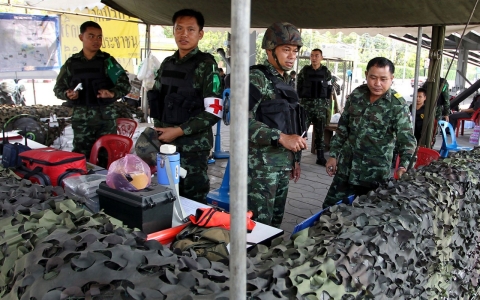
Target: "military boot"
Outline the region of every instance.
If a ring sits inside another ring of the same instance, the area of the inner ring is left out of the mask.
[[[325,166],[327,161],[324,156],[324,151],[323,149],[319,149],[316,151],[317,157],[316,164],[320,165]]]

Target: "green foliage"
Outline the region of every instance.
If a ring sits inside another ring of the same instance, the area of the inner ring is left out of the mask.
[[[218,48],[223,48],[226,52],[226,42],[229,34],[225,31],[225,32],[216,31],[212,32],[213,31],[209,31],[204,33],[203,39],[199,41],[199,50],[212,54],[217,62],[218,64],[224,59],[216,52]]]
[[[162,26],[164,31],[165,37],[168,38],[174,38],[173,33],[173,27],[171,26]]]
[[[267,55],[266,52],[261,46],[264,34],[264,32],[262,32],[257,36],[256,43],[256,63],[258,64],[262,63],[267,59]]]

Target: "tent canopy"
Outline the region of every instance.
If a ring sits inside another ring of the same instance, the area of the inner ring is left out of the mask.
[[[343,0],[331,1],[321,0],[313,1],[295,0],[289,1],[267,0],[251,0],[251,28],[264,28],[275,22],[282,21],[290,22],[301,28],[324,29],[370,27],[412,27],[438,25],[455,25],[466,24],[475,4],[476,0],[391,0],[387,1],[369,0]],[[124,0],[102,0],[103,3],[123,13],[141,19],[147,24],[160,25],[171,25],[171,18],[176,11],[183,8],[190,8],[197,9],[204,14],[207,27],[231,27],[231,2],[227,0],[213,1],[209,0],[181,1],[159,0],[138,1]],[[471,21],[472,24],[480,24],[480,11],[476,10]]]

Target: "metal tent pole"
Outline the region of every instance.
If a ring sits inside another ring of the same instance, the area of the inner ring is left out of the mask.
[[[246,291],[246,233],[247,191],[247,166],[248,144],[248,122],[249,72],[249,36],[251,5],[251,0],[231,0],[232,32],[231,49],[232,53],[231,60],[232,65],[231,82],[231,129],[234,134],[230,134],[230,144],[231,164],[230,168],[232,177],[237,179],[230,182],[230,209],[231,217],[230,272],[231,276],[230,299],[245,299]]]
[[[412,102],[412,117],[413,131],[415,131],[415,127],[416,109],[417,111],[416,103],[418,84],[419,71],[420,65],[421,51],[422,41],[423,29],[422,27],[418,27],[417,43],[416,58],[414,76],[414,86]]]
[[[149,113],[148,112],[149,107],[148,105],[147,92],[145,88],[143,88],[142,91],[142,96],[141,107],[144,114],[145,121],[148,122]],[[146,53],[145,59],[150,53],[151,44],[150,31],[150,24],[146,24],[145,43],[145,50],[146,48],[145,55]]]
[[[427,98],[425,104],[425,114],[424,119],[428,122],[423,122],[422,131],[422,136],[419,144],[431,148],[431,144],[433,131],[433,121],[435,118],[435,112],[438,95],[441,91],[439,91],[439,78],[440,78],[442,55],[444,46],[445,30],[445,26],[432,26],[432,36],[431,47],[429,55],[430,60],[427,84]]]

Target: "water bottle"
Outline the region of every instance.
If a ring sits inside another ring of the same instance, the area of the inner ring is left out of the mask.
[[[157,153],[157,178],[159,184],[169,186],[170,182],[169,183],[168,175],[166,167],[166,159],[168,158],[170,164],[170,168],[173,179],[173,184],[178,184],[180,176],[180,154],[177,152],[171,154]]]

